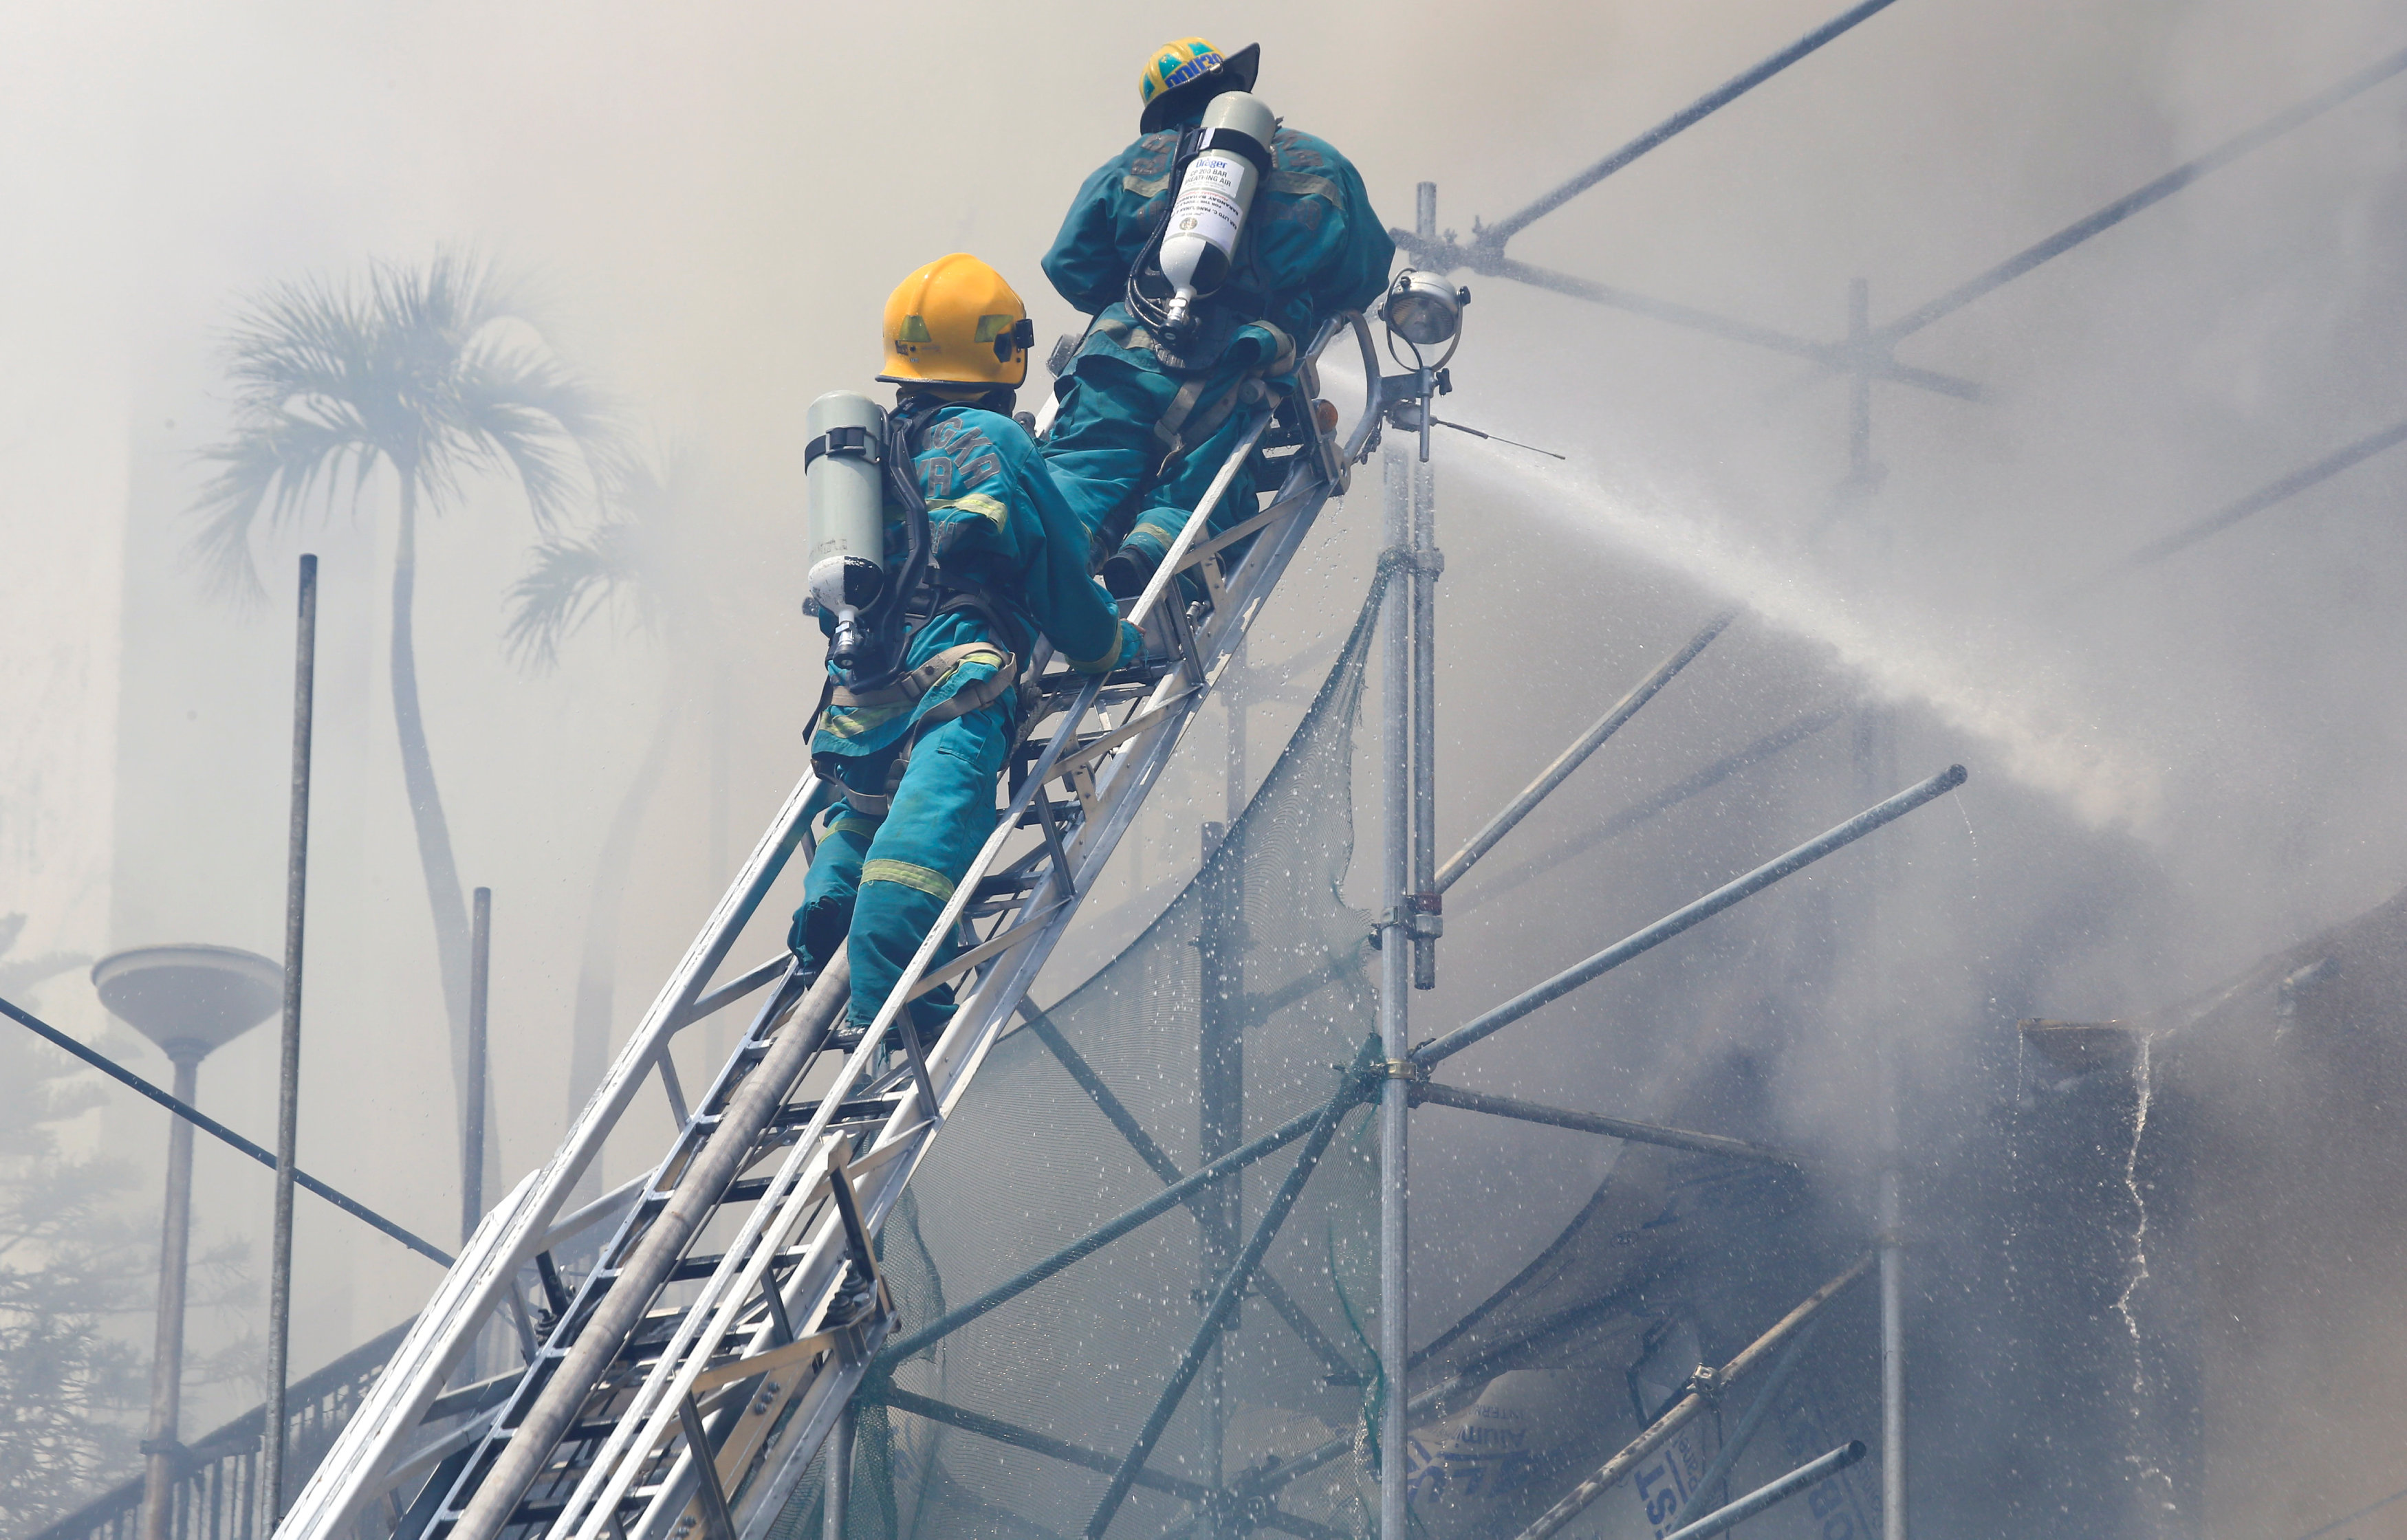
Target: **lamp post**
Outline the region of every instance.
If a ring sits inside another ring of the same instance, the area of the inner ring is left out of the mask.
[[[267,958],[233,948],[191,944],[136,949],[113,954],[95,963],[91,977],[105,1007],[159,1046],[174,1067],[173,1093],[187,1104],[194,1101],[198,1066],[210,1053],[277,1013],[281,1004],[283,968]],[[179,1446],[177,1442],[183,1349],[183,1324],[191,1211],[192,1130],[189,1121],[171,1120],[149,1432],[142,1446],[147,1461],[139,1540],[167,1540]]]

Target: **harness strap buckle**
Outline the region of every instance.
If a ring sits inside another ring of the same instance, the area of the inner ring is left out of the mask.
[[[862,458],[869,465],[882,464],[882,447],[878,436],[861,426],[844,426],[831,429],[809,441],[805,447],[805,473],[818,458],[828,454]]]

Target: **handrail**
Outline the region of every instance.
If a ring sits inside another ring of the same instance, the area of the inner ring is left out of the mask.
[[[221,1525],[207,1531],[213,1540],[249,1540],[256,1505],[248,1499],[258,1478],[255,1464],[266,1419],[263,1404],[239,1415],[186,1446],[171,1487],[169,1540],[194,1540],[192,1521],[217,1506]],[[293,1383],[287,1392],[287,1428],[296,1452],[306,1448],[305,1434],[330,1440],[342,1425],[328,1416],[325,1404],[348,1389],[364,1390],[413,1324],[405,1321]],[[139,1474],[100,1494],[31,1535],[26,1540],[132,1540],[131,1531],[120,1534],[117,1524],[138,1515],[147,1481]],[[297,1474],[305,1462],[296,1458],[290,1468]]]

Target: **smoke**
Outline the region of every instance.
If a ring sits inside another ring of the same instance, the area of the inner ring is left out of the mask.
[[[1356,158],[1389,223],[1433,180],[1442,228],[1498,219],[1835,10],[1814,0],[1462,7],[774,7],[434,4],[397,9],[117,0],[0,16],[0,182],[11,207],[0,388],[1,911],[26,912],[25,954],[199,940],[279,952],[291,569],[304,547],[325,560],[303,1164],[437,1240],[455,1223],[455,1143],[433,951],[383,692],[390,498],[259,547],[276,602],[257,620],[208,606],[180,558],[204,445],[224,426],[219,337],[241,298],[274,281],[468,247],[533,279],[547,339],[697,465],[688,525],[716,600],[710,640],[679,650],[597,621],[540,676],[506,661],[501,615],[536,532],[506,482],[485,482],[425,531],[418,623],[430,736],[466,881],[496,889],[494,1031],[504,1188],[558,1139],[569,1022],[603,837],[669,693],[691,700],[621,892],[617,1030],[623,1035],[798,772],[819,644],[793,602],[804,404],[873,373],[875,317],[895,276],[946,249],[985,254],[1027,295],[1044,338],[1077,326],[1036,265],[1078,181],[1132,132],[1142,50],[1191,30],[1264,45],[1263,95]],[[1869,1046],[1894,1036],[1937,1109],[1978,1115],[2016,1013],[2101,1016],[2170,999],[2383,897],[2407,869],[2407,749],[2405,450],[2377,458],[2172,558],[2068,600],[2068,590],[2154,539],[2407,413],[2407,80],[2374,90],[1899,345],[1900,361],[1977,384],[1978,402],[1877,381],[1857,490],[1846,383],[1795,357],[1478,276],[1446,417],[1575,454],[1562,473],[1450,435],[1440,444],[1442,835],[1466,834],[1716,607],[1744,603],[1744,619],[1497,853],[1497,869],[1561,842],[1825,703],[1884,705],[1896,779],[1878,785],[1845,728],[1814,735],[1456,923],[1416,1023],[1443,1029],[1953,759],[1973,770],[1958,808],[1927,811],[1465,1056],[1481,1087],[1658,1116],[1696,1067],[1746,1055],[1766,1068],[1766,1136],[1859,1153],[1871,1123]],[[1907,0],[1527,230],[1515,258],[1816,343],[1841,338],[1858,278],[1876,326],[2407,41],[2391,7],[2200,0],[1946,6]],[[1429,1114],[1420,1236],[1478,1215],[1488,1238],[1429,1286],[1431,1319],[1506,1275],[1584,1199],[1607,1155],[1581,1137]],[[1248,764],[1259,778],[1329,655],[1376,542],[1376,473],[1363,472],[1251,644]],[[299,1364],[321,1363],[419,1307],[432,1272],[304,1200]],[[1038,995],[1062,993],[1193,859],[1226,795],[1210,722],[1132,838],[1129,908],[1066,950]],[[203,1069],[204,1105],[255,1137],[273,1126],[273,1044],[255,1032]],[[264,1236],[265,1183],[204,1150],[199,1241]],[[65,976],[29,1003],[157,1077],[164,1066]],[[81,1137],[157,1168],[164,1128],[130,1102],[93,1115]],[[664,1109],[609,1157],[616,1180],[668,1129]],[[734,959],[776,951],[786,883]],[[724,1039],[704,1026],[680,1046],[690,1086]]]

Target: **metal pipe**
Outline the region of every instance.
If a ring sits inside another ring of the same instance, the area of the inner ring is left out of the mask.
[[[1414,988],[1427,990],[1435,987],[1435,944],[1440,931],[1438,889],[1435,885],[1435,807],[1434,589],[1443,570],[1443,558],[1434,541],[1433,468],[1429,462],[1424,444],[1422,455],[1411,464],[1411,547],[1412,720],[1411,898],[1413,925]]]
[[[1723,1532],[1862,1460],[1867,1447],[1859,1439],[1832,1450],[1737,1501],[1664,1536],[1662,1540],[1702,1540]]]
[[[2279,503],[2407,439],[2407,421],[2402,421],[2359,440],[2255,490],[2216,512],[2145,545],[2072,590],[2068,597],[2084,593],[2109,580],[2170,557],[2256,514]]]
[[[1218,1160],[1242,1141],[1244,1129],[1244,962],[1246,948],[1243,852],[1231,844],[1243,814],[1246,787],[1245,704],[1242,699],[1243,639],[1230,650],[1219,685],[1225,711],[1224,820],[1204,824],[1202,914],[1198,940],[1201,979],[1198,1088],[1198,1164]],[[1208,1291],[1234,1259],[1244,1227],[1242,1180],[1197,1191],[1189,1206],[1202,1227],[1197,1288]],[[1213,1488],[1221,1482],[1227,1433],[1227,1391],[1223,1346],[1216,1341],[1204,1374],[1202,1451],[1203,1472]]]
[[[1433,468],[1430,461],[1430,400],[1424,399],[1417,456],[1410,466],[1411,623],[1412,648],[1410,892],[1413,925],[1413,985],[1424,991],[1435,987],[1435,944],[1441,929],[1438,892],[1433,881],[1435,855],[1435,810],[1434,588],[1443,570],[1443,556],[1435,544]],[[1417,185],[1416,233],[1426,242],[1437,238],[1435,183],[1424,181]]]
[[[1417,1393],[1406,1402],[1407,1425],[1418,1425],[1451,1403],[1454,1397],[1488,1378],[1496,1365],[1509,1362],[1515,1354],[1533,1354],[1538,1348],[1578,1331],[1614,1310],[1628,1307],[1637,1291],[1631,1290],[1562,1312],[1519,1333],[1500,1348],[1490,1349],[1457,1368],[1443,1380]],[[1355,1438],[1342,1435],[1305,1453],[1242,1476],[1235,1485],[1239,1497],[1249,1498],[1268,1494],[1356,1449]],[[1426,1347],[1417,1358],[1417,1362],[1431,1356]]]
[[[298,1084],[314,713],[314,671],[319,560],[313,553],[299,557],[292,756],[290,770],[287,880],[279,1063],[277,1161],[273,1199],[265,1406],[263,1415],[262,1475],[257,1492],[257,1535],[269,1535],[281,1517],[286,1448],[294,1183],[297,1165]]]
[[[165,1091],[2,997],[0,1012],[54,1045],[172,1111],[180,1122],[196,1127],[272,1170],[278,1165],[276,1155],[198,1109],[189,1099]],[[294,1170],[295,1184],[321,1197],[447,1268],[453,1261],[452,1256],[305,1171]]]
[[[2338,83],[2213,148],[1876,330],[1873,337],[1882,344],[1892,343],[1938,320],[2201,178],[2366,91],[2407,70],[2407,49],[2391,54]]]
[[[1237,1300],[1279,1232],[1333,1137],[1345,1114],[1362,1098],[1361,1082],[1379,1045],[1375,1038],[1366,1040],[1329,1103],[1320,1109],[1294,1165],[1273,1197],[1246,1244],[1208,1303],[1195,1335],[1172,1371],[1147,1420],[1107,1487],[1084,1532],[1088,1540],[1102,1540],[1130,1491],[1134,1470],[1142,1468],[1175,1414],[1209,1348],[1219,1336]]]
[[[463,1157],[461,1236],[464,1246],[484,1213],[484,1158],[489,1113],[489,1067],[488,1004],[491,942],[491,889],[479,886],[474,890],[468,1011],[467,1052],[468,1087]],[[664,1048],[662,1063],[668,1063]]]
[[[1404,1401],[1408,1355],[1408,1081],[1391,1076],[1382,1086],[1380,1120],[1380,1307],[1378,1339],[1382,1393],[1378,1432],[1380,1465],[1378,1540],[1408,1540]],[[1391,581],[1384,600],[1385,651],[1382,701],[1384,915],[1381,927],[1378,1032],[1385,1060],[1400,1062],[1409,1038],[1408,931],[1403,923],[1410,849],[1410,685],[1412,658],[1407,584]],[[1384,457],[1387,548],[1393,555],[1409,560],[1411,463],[1403,453],[1390,445]]]
[[[1622,833],[1712,788],[1733,774],[1773,756],[1834,724],[1847,713],[1844,706],[1832,706],[1806,714],[1640,802],[1613,814],[1584,834],[1564,841],[1483,883],[1464,907],[1474,908],[1603,844]]]
[[[1504,1096],[1485,1094],[1431,1082],[1419,1082],[1412,1086],[1412,1100],[1602,1135],[1617,1138],[1763,1164],[1802,1169],[1802,1160],[1794,1154],[1746,1140],[1558,1109]]]
[[[1632,162],[1886,8],[1894,0],[1866,0],[1706,93],[1519,211],[1476,233],[1476,244],[1501,251],[1505,243],[1533,221],[1559,207]]]
[[[1901,1181],[1894,1142],[1884,1151],[1885,1163],[1880,1178],[1878,1220],[1880,1230],[1880,1311],[1883,1459],[1881,1462],[1883,1540],[1907,1540],[1905,1363],[1902,1314]]]
[[[1118,1468],[1119,1457],[1064,1441],[1010,1422],[899,1388],[889,1383],[862,1392],[863,1397],[906,1413],[978,1434],[985,1438],[1108,1476]],[[1147,1467],[1134,1472],[1132,1484],[1200,1504],[1211,1498],[1214,1489]],[[827,1540],[840,1540],[832,1533]]]
[[[178,1441],[192,1179],[192,1134],[190,1123],[179,1120],[170,1125],[148,1433],[140,1447],[147,1459],[140,1521],[142,1540],[168,1540],[180,1445]],[[174,1057],[175,1087],[178,1098],[188,1102],[195,1093],[199,1053]]]
[[[826,1477],[822,1530],[823,1540],[847,1540],[858,1404],[850,1404],[838,1413],[826,1446]]]
[[[872,1367],[887,1370],[936,1341],[1006,1303],[1070,1265],[1185,1202],[1192,1191],[1237,1173],[1283,1146],[1307,1135],[1327,1108],[1312,1109],[1139,1204],[1075,1242],[908,1335],[893,1341],[880,1351]]]
[[[1410,1058],[1424,1067],[1442,1062],[1544,1006],[1803,868],[1962,784],[1968,774],[1962,766],[1957,765],[1889,798],[1776,859],[1707,895],[1494,1009],[1455,1031],[1414,1051]]]
[[[1712,1405],[1704,1391],[1690,1391],[1613,1458],[1521,1532],[1518,1540],[1545,1540],[1561,1530],[1614,1484]],[[1876,1253],[1868,1251],[1844,1271],[1816,1291],[1723,1367],[1716,1377],[1715,1394],[1743,1376],[1822,1309],[1835,1295],[1871,1268]]]
[[[1187,1176],[1043,1012],[1032,1009],[1027,1011],[1028,1025],[1146,1165],[1165,1183],[1182,1183]],[[1289,1324],[1301,1341],[1327,1363],[1333,1382],[1360,1382],[1361,1372],[1293,1300],[1265,1264],[1258,1270],[1253,1288]],[[1190,1190],[1186,1205],[1204,1230],[1207,1254],[1232,1259],[1240,1245],[1235,1227],[1242,1220],[1242,1210],[1211,1208],[1204,1201],[1212,1189]],[[1207,1286],[1219,1276],[1217,1271],[1204,1280]]]
[[[1843,343],[1826,343],[1794,336],[1760,325],[1537,266],[1503,256],[1488,257],[1473,248],[1459,248],[1460,264],[1474,271],[1635,314],[1731,341],[1810,360],[1834,372],[1863,371],[1875,377],[1964,400],[1983,400],[1982,387],[1960,377],[1901,363],[1887,356],[1877,338],[1862,351]]]
[[[1770,1414],[1776,1399],[1797,1369],[1819,1327],[1819,1319],[1806,1324],[1782,1351],[1752,1403],[1731,1433],[1728,1435],[1689,1496],[1668,1522],[1667,1528],[1675,1531],[1695,1520],[1712,1491],[1724,1482]]]
[[[1443,894],[1521,821],[1735,620],[1741,612],[1732,608],[1715,616],[1674,655],[1661,662],[1583,733],[1451,857],[1434,876],[1434,890]]]
[[[2299,1536],[2297,1540],[2319,1540],[2334,1532],[2403,1499],[2407,1499],[2407,1489],[2402,1489],[2370,1505]]]

